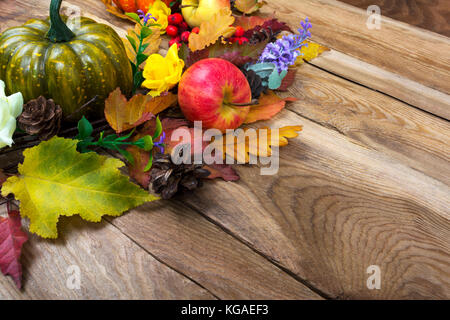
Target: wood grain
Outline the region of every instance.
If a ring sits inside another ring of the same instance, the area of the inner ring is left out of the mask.
[[[450,38],[450,2],[447,0],[341,0],[341,1],[358,7],[365,10],[371,5],[377,5],[381,8],[381,13],[391,18],[435,32],[439,33]]]
[[[335,298],[382,299],[411,299],[450,298],[450,208],[448,123],[374,91],[333,76],[314,67],[304,65],[291,92],[302,99],[290,106],[269,123],[260,123],[274,127],[300,124],[305,126],[301,136],[282,149],[279,174],[261,177],[258,166],[237,166],[242,179],[238,183],[210,182],[202,189],[186,194],[173,202],[148,204],[122,217],[95,225],[71,219],[61,232],[65,237],[54,243],[32,239],[25,249],[27,292],[19,296],[10,281],[0,277],[0,295],[7,297],[29,297],[36,298],[61,296],[140,297],[269,298],[318,299],[317,293]],[[381,31],[370,31],[365,28],[365,11],[331,0],[293,2],[285,0],[276,0],[265,7],[266,13],[276,11],[276,15],[296,27],[299,17],[310,16],[314,26],[313,33],[316,40],[365,63],[418,84],[407,89],[419,96],[419,88],[427,87],[427,93],[440,92],[429,98],[442,103],[433,108],[433,101],[418,100],[411,104],[437,114],[443,112],[450,87],[449,62],[450,43],[447,38],[384,18]],[[37,0],[33,3],[19,0],[16,7],[6,2],[0,3],[0,20],[9,24],[25,21],[31,12],[46,12],[45,0]],[[72,261],[82,262],[89,281],[80,293],[66,292],[64,271]],[[90,13],[123,28],[126,23],[106,13],[100,1],[70,0]],[[377,264],[381,269],[381,290],[368,290],[366,268]],[[364,85],[378,90],[383,84],[370,85],[379,75],[366,76],[370,70],[358,77]],[[360,64],[349,71],[343,71],[348,60],[341,64],[341,72],[347,74],[364,73]],[[400,99],[409,93],[401,88],[386,93]],[[146,270],[159,279],[144,278]],[[391,78],[383,90],[395,83]],[[147,285],[134,287],[138,281]]]
[[[147,250],[152,252],[160,260],[193,279],[221,299],[320,299],[321,297],[312,291],[242,243],[238,241],[210,222],[193,210],[187,208],[184,204],[174,201],[162,201],[148,204],[112,221],[119,229]]]
[[[309,65],[304,65],[297,71],[296,84],[290,88],[289,96],[298,97],[299,101],[294,104],[288,104],[288,108],[296,113],[341,133],[367,147],[387,155],[450,186],[450,122],[441,119],[417,109],[411,107],[397,100],[338,77]]]
[[[267,14],[274,14],[281,20],[286,21],[293,27],[298,28],[299,20],[308,16],[313,24],[312,34],[314,40],[338,51],[385,70],[446,94],[450,94],[450,39],[446,37],[393,20],[383,16],[380,30],[369,30],[366,25],[368,16],[364,10],[333,0],[304,0],[299,3],[295,1],[284,0],[270,1],[262,10]],[[364,84],[370,87],[370,82]]]
[[[426,299],[435,298],[448,299],[450,295],[450,187],[382,154],[356,143],[337,132],[300,117],[288,110],[269,123],[273,127],[297,124],[305,126],[301,136],[282,149],[279,173],[273,176],[261,176],[258,167],[237,167],[242,180],[237,183],[215,182],[193,194],[183,196],[181,200],[195,208],[272,260],[304,279],[313,286],[334,298],[387,299]],[[371,264],[380,266],[383,280],[381,290],[369,290],[366,285],[367,275],[366,270]]]
[[[330,50],[319,57],[308,62],[332,74],[338,75],[343,78],[363,85],[367,87],[400,100],[412,106],[416,107],[445,119],[450,120],[450,95],[423,85],[392,72],[387,71],[381,68],[362,61],[342,53],[335,50]]]
[[[24,245],[22,255],[24,289],[20,292],[9,277],[0,276],[0,299],[156,299],[216,299],[210,293],[182,275],[156,260],[144,250],[134,243],[113,226],[105,221],[97,224],[88,223],[76,217],[62,219],[59,223],[60,236],[58,240],[44,240],[32,234],[29,241]],[[66,270],[73,265],[80,267],[81,284],[80,289],[69,289],[66,284],[71,274]]]

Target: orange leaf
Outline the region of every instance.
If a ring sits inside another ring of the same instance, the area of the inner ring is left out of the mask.
[[[237,18],[236,16],[235,26],[240,26],[246,31],[254,28],[257,26],[261,26],[267,21],[272,20],[269,18],[263,18],[259,16],[238,16]]]
[[[260,9],[266,3],[265,1],[253,0],[236,0],[235,3],[235,7],[240,11],[245,14],[250,14]]]
[[[232,167],[231,165],[223,164],[210,164],[212,165],[207,165],[203,166],[203,169],[209,170],[210,174],[207,178],[208,179],[212,179],[221,178],[226,181],[236,181],[240,179],[239,175],[236,172]]]
[[[234,23],[235,19],[232,15],[231,10],[227,7],[223,8],[214,15],[211,20],[201,23],[200,27],[200,31],[198,34],[192,33],[189,38],[189,47],[193,52],[196,51],[201,50],[210,45],[213,44],[221,37],[227,38],[233,35],[235,31],[235,28],[230,26]]]
[[[259,104],[251,107],[250,111],[244,123],[252,123],[261,120],[269,120],[279,112],[285,107],[286,102],[293,102],[298,100],[298,99],[290,97],[283,99],[277,96],[273,91],[269,91],[268,95],[263,93],[259,99]]]
[[[118,133],[134,128],[151,119],[155,115],[173,105],[177,100],[177,96],[171,93],[154,98],[140,94],[133,96],[129,102],[121,92],[119,87],[110,94],[105,103],[105,118],[113,129]]]

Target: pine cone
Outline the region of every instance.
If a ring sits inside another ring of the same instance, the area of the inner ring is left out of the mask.
[[[252,92],[252,99],[259,99],[259,96],[260,98],[262,92],[263,92],[268,88],[264,86],[263,87],[262,80],[259,75],[258,75],[252,70],[241,69],[248,81]]]
[[[249,39],[249,43],[252,44],[256,44],[264,41],[269,40],[269,42],[273,42],[277,40],[277,35],[281,32],[274,33],[272,29],[273,28],[267,27],[269,28],[263,28],[260,26],[258,26],[253,29],[248,31],[247,32],[247,33],[243,35],[245,36]]]
[[[170,199],[179,191],[193,190],[198,187],[202,187],[202,182],[200,179],[205,178],[211,174],[208,170],[202,169],[202,165],[188,164],[183,164],[177,165],[172,162],[170,155],[158,153],[154,157],[151,173],[150,186],[155,193],[160,194],[163,199]]]
[[[27,133],[31,135],[38,135],[39,139],[43,141],[49,139],[58,133],[60,129],[62,114],[62,110],[60,106],[55,104],[55,102],[51,99],[48,100],[42,96],[38,98],[30,101],[24,105],[22,113],[18,120],[19,127]]]

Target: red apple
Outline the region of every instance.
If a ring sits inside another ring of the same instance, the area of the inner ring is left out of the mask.
[[[186,118],[191,121],[202,121],[203,128],[216,128],[223,132],[227,129],[236,129],[243,123],[250,110],[250,106],[241,106],[246,104],[250,104],[252,99],[251,89],[247,80],[243,73],[234,65],[228,61],[216,58],[210,58],[201,60],[190,67],[183,75],[180,82],[178,92],[178,99],[180,107]]]

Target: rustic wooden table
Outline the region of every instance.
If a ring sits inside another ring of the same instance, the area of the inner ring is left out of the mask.
[[[203,189],[169,202],[162,201],[145,205],[118,218],[108,218],[98,224],[87,223],[77,218],[64,218],[59,222],[60,238],[52,242],[33,235],[23,249],[24,290],[18,291],[10,278],[0,277],[0,298],[5,299],[81,299],[141,298],[155,299],[311,299],[450,298],[450,58],[450,38],[383,17],[380,30],[367,29],[367,12],[335,0],[271,0],[262,12],[275,15],[295,28],[301,18],[310,17],[313,26],[313,40],[330,47],[331,51],[301,67],[289,94],[301,98],[267,124],[276,127],[299,124],[305,126],[301,135],[281,150],[280,171],[276,176],[260,176],[258,167],[244,166],[236,167],[242,179],[236,183],[217,181],[207,183]],[[0,4],[0,30],[22,23],[32,17],[45,18],[49,0],[2,0]],[[101,18],[123,30],[129,27],[128,23],[108,14],[100,0],[71,0],[67,2],[81,7],[84,14]],[[378,265],[381,271],[381,289],[369,290],[367,286],[367,267]],[[68,266],[79,265],[81,272],[81,288],[73,291],[67,287]]]

